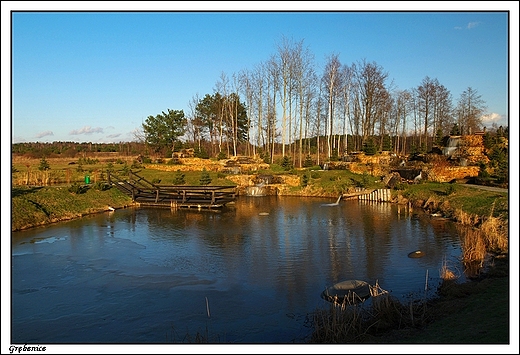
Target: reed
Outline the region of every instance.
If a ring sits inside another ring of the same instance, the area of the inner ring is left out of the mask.
[[[457,225],[456,228],[458,233],[461,238],[462,254],[462,260],[464,263],[477,262],[481,263],[483,262],[487,252],[486,248],[486,244],[481,231],[478,229],[471,226],[465,225]]]
[[[340,343],[366,343],[382,332],[421,326],[427,322],[426,301],[413,301],[406,305],[401,303],[387,291],[382,289],[377,283],[371,287],[371,301],[353,303],[352,300],[339,303],[332,302],[328,309],[319,309],[312,313],[311,321],[313,330],[308,343],[325,343],[329,344]]]
[[[459,278],[460,277],[448,267],[446,258],[444,258],[443,261],[440,272],[440,278],[444,281],[451,281],[455,280]]]
[[[480,231],[484,239],[485,244],[487,249],[491,252],[502,254],[508,253],[508,227],[506,222],[498,218],[490,216],[483,222],[480,227]]]

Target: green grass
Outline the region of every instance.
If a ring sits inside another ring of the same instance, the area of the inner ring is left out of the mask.
[[[477,189],[462,185],[445,183],[424,182],[420,184],[408,185],[404,191],[402,192],[403,196],[411,200],[420,200],[425,201],[432,197],[436,199],[441,203],[447,201],[452,210],[459,209],[471,215],[484,216],[490,216],[493,212],[493,217],[508,218],[508,193],[504,192],[495,192]]]
[[[11,228],[13,231],[35,226],[47,224],[66,219],[70,219],[97,212],[106,211],[109,206],[116,208],[126,206],[131,204],[131,198],[125,195],[114,187],[104,191],[97,190],[91,186],[85,193],[78,194],[74,194],[69,191],[68,187],[60,186],[57,187],[16,187],[12,189],[11,209]]]
[[[138,169],[134,171],[140,176],[151,182],[158,181],[157,184],[162,185],[173,185],[177,171],[165,171],[150,169]],[[225,177],[229,175],[219,172],[207,171],[211,179],[210,186],[235,186],[236,184]],[[199,186],[202,173],[201,171],[181,171],[185,177],[185,185],[195,186]]]

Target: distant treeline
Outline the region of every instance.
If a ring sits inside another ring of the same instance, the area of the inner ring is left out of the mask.
[[[42,142],[27,142],[22,143],[16,143],[12,144],[12,154],[22,155],[33,158],[56,157],[62,157],[73,158],[77,156],[82,156],[82,153],[89,152],[114,152],[119,153],[122,155],[138,155],[146,152],[146,144],[138,142],[103,143],[81,142],[54,142],[50,143]]]
[[[158,151],[148,143],[135,141],[114,143],[70,142],[28,142],[12,144],[12,154],[38,159],[58,157],[71,158],[84,157],[85,153],[110,152],[125,156],[153,156],[166,158],[171,157],[173,152],[180,152],[184,149],[193,148],[195,157],[204,158],[225,158],[232,155],[232,149],[225,149],[227,142],[223,142],[223,148],[220,152],[210,153],[215,151],[210,141],[202,139],[198,141],[177,141],[174,146],[164,150]],[[399,136],[383,135],[385,136],[373,136],[366,139],[361,151],[368,155],[376,154],[380,151],[390,151],[400,156],[418,153],[427,153],[433,150],[425,148],[428,146],[441,148],[446,145],[447,136],[438,135],[433,137],[428,137],[431,143],[418,145],[413,135],[403,137]],[[356,136],[333,135],[335,142],[346,142],[347,149],[335,149],[328,160],[325,153],[327,143],[326,136],[308,138],[304,140],[307,147],[314,160],[320,161],[315,158],[318,151],[322,161],[339,159],[346,151],[352,152],[356,150],[352,142],[356,141]],[[269,153],[281,158],[283,149],[280,143],[275,144],[273,151],[268,152],[259,147],[251,149],[251,143],[243,142],[237,146],[237,155],[250,156],[256,153],[269,162]],[[509,127],[500,127],[496,129],[489,129],[483,136],[483,142],[486,148],[490,149],[501,142],[505,138],[507,143],[509,136]],[[286,146],[286,152],[294,152],[292,147],[298,143],[294,142]],[[499,150],[507,152],[507,145]],[[450,132],[457,136],[458,132]]]

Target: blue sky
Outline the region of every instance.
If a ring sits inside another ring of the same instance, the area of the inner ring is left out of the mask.
[[[365,59],[379,64],[398,89],[411,89],[420,85],[425,77],[435,78],[450,91],[455,102],[463,91],[470,87],[478,92],[487,105],[488,124],[508,125],[508,16],[506,12],[454,11],[420,12],[364,12],[340,11],[331,7],[331,12],[281,12],[277,11],[249,12],[96,12],[103,9],[98,5],[89,12],[16,12],[12,14],[12,85],[11,138],[13,143],[40,141],[116,142],[134,139],[133,131],[141,126],[147,117],[169,109],[189,111],[189,104],[196,95],[212,94],[222,72],[230,78],[243,70],[251,70],[274,55],[283,37],[304,44],[314,56],[316,73],[322,74],[326,57],[337,53],[341,62],[348,65]],[[360,8],[371,10],[370,5]]]

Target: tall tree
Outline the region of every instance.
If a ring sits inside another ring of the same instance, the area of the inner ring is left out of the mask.
[[[282,145],[282,156],[286,155],[285,151],[286,145],[291,139],[292,109],[293,93],[295,82],[295,59],[297,57],[296,53],[301,50],[301,42],[294,43],[283,36],[281,44],[278,45],[278,55],[276,58],[280,82],[278,86],[282,110],[282,125],[281,129]]]
[[[382,67],[373,62],[370,63],[363,59],[355,73],[356,87],[357,93],[355,94],[356,102],[355,114],[359,115],[359,123],[361,127],[362,141],[363,145],[367,138],[375,135],[375,130],[376,124],[382,120],[389,109],[388,102],[389,95],[386,85],[387,73],[383,71]]]
[[[336,103],[340,94],[341,78],[341,64],[339,60],[339,56],[337,54],[333,54],[328,57],[322,80],[324,87],[324,92],[327,98],[328,120],[326,128],[327,144],[327,155],[329,159],[331,157],[333,148],[333,139],[336,108]]]
[[[462,134],[471,134],[481,129],[482,123],[482,116],[486,108],[485,103],[477,91],[470,87],[468,87],[460,96],[456,110],[457,112],[457,122]]]
[[[418,97],[418,112],[422,121],[423,125],[422,136],[422,140],[421,147],[423,146],[427,151],[428,147],[428,143],[427,141],[429,129],[432,125],[433,121],[433,117],[434,111],[433,106],[436,87],[436,81],[426,76],[418,87],[417,89]]]
[[[146,142],[155,148],[156,151],[163,151],[173,150],[174,145],[177,141],[185,132],[187,122],[183,110],[172,110],[168,109],[167,112],[163,112],[155,116],[149,116],[142,125]]]

